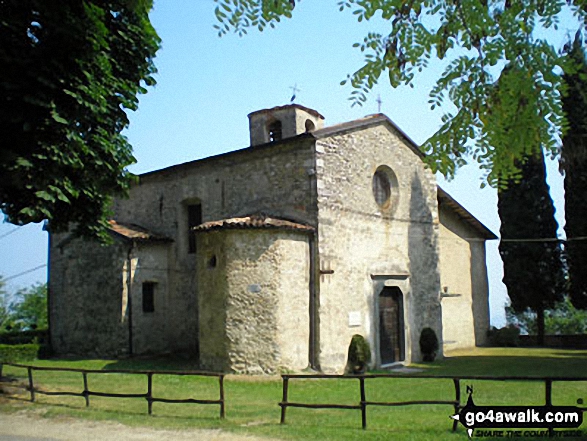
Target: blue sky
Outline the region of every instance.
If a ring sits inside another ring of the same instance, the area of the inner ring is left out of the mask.
[[[351,107],[349,86],[341,86],[340,82],[362,66],[362,53],[351,47],[370,31],[384,32],[389,24],[379,21],[358,24],[350,11],[339,12],[336,0],[307,0],[298,2],[293,19],[283,21],[275,28],[260,32],[253,30],[245,37],[230,35],[219,38],[215,30],[214,2],[210,0],[158,0],[150,17],[162,40],[162,48],[156,58],[158,84],[142,97],[139,110],[130,114],[131,125],[126,134],[133,145],[137,163],[130,168],[136,174],[248,146],[248,114],[252,111],[289,103],[294,85],[298,88],[296,103],[318,110],[325,118],[325,124],[330,125],[363,117],[378,111],[377,96],[381,95],[382,111],[417,143],[422,143],[440,127],[441,110],[431,111],[428,102],[428,91],[443,68],[443,63],[433,62],[411,88],[392,89],[383,77],[363,107]],[[46,280],[47,236],[39,224],[20,227],[0,223],[0,275],[11,277],[35,268],[40,268],[9,280],[9,288],[15,289]],[[474,165],[460,170],[453,181],[446,183],[438,179],[443,188],[495,233],[499,233],[496,192],[490,188],[480,189],[481,175]],[[488,248],[492,324],[503,325],[503,303],[506,297],[496,240]],[[562,212],[562,183],[554,164],[549,171],[560,224]]]

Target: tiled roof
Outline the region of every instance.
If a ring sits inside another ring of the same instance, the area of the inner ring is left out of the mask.
[[[263,109],[256,111],[250,113],[249,116],[260,113],[269,113],[294,107],[302,110],[312,115],[321,119],[326,119],[320,113],[313,109],[294,103],[295,104],[290,104],[281,106],[277,106],[272,108],[267,109]]]
[[[206,222],[195,227],[194,226],[194,231],[207,231],[219,229],[257,229],[261,228],[272,229],[279,229],[292,230],[304,232],[313,232],[314,228],[310,226],[284,219],[277,218],[262,214],[255,214],[251,215]]]
[[[172,241],[172,239],[160,234],[154,233],[144,228],[134,224],[125,224],[118,222],[114,220],[109,220],[108,222],[110,226],[109,227],[111,231],[127,239],[133,240],[148,241]]]

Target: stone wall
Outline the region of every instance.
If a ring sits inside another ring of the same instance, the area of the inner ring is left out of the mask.
[[[119,222],[133,223],[173,239],[169,252],[167,265],[174,270],[168,274],[168,305],[174,305],[173,315],[169,318],[175,325],[167,329],[171,341],[175,342],[176,350],[195,352],[195,342],[198,334],[197,287],[196,254],[188,253],[187,205],[196,201],[202,204],[202,222],[216,220],[263,211],[272,215],[315,224],[316,212],[312,151],[312,140],[303,137],[298,140],[251,148],[190,163],[183,164],[140,176],[140,183],[132,188],[128,199],[117,200],[115,206],[115,217]]]
[[[103,246],[98,243],[73,239],[63,234],[51,236],[52,245],[50,254],[49,309],[51,328],[51,341],[54,351],[61,355],[80,355],[100,357],[108,357],[129,354],[127,295],[125,273],[129,249],[128,244],[118,241],[109,246]]]
[[[442,336],[440,307],[438,293],[440,288],[438,262],[438,220],[435,178],[401,136],[388,126],[381,124],[358,131],[350,131],[321,139],[317,142],[316,151],[319,222],[319,234],[320,270],[334,273],[321,275],[320,292],[320,360],[323,369],[340,372],[345,366],[348,345],[353,334],[360,333],[367,337],[378,361],[378,319],[375,309],[382,286],[393,286],[396,279],[404,297],[404,318],[406,326],[406,361],[420,360],[418,342],[421,329],[427,326],[434,328],[440,340]],[[388,166],[395,175],[396,181],[388,206],[382,207],[376,203],[373,193],[373,175],[380,166]]]
[[[132,251],[133,274],[131,286],[132,298],[132,305],[133,353],[138,354],[165,353],[178,351],[186,347],[189,340],[193,340],[193,336],[178,335],[174,330],[180,327],[176,320],[181,319],[181,315],[176,306],[169,298],[167,253],[170,247],[168,243],[139,243]],[[154,283],[154,312],[143,311],[143,283]],[[188,342],[177,344],[185,338]],[[195,352],[193,347],[189,353]]]
[[[200,318],[200,359],[203,368],[224,371],[254,374],[275,373],[283,369],[300,370],[307,367],[309,334],[308,306],[309,292],[308,240],[305,234],[282,231],[255,229],[198,232],[198,246],[201,251],[197,265]]]
[[[316,225],[316,210],[312,139],[306,136],[273,145],[256,147],[176,166],[140,176],[140,183],[132,188],[128,199],[115,200],[114,218],[121,223],[135,224],[173,239],[169,244],[158,246],[140,246],[131,259],[133,314],[133,349],[135,353],[171,351],[196,355],[198,351],[198,304],[196,260],[200,255],[188,253],[187,204],[201,202],[203,222],[262,211],[275,215]],[[121,315],[121,301],[126,309],[127,271],[127,252],[121,243],[106,248],[86,242],[74,241],[63,247],[66,258],[55,260],[61,251],[52,247],[51,287],[55,300],[53,325],[56,341],[56,349],[60,352],[119,354],[128,352],[128,324]],[[142,285],[144,281],[156,282],[155,313],[142,313]],[[113,300],[118,302],[116,307],[109,309]],[[64,239],[55,237],[56,242]]]
[[[441,228],[440,233],[441,286],[446,288],[450,296],[442,298],[442,303],[444,346],[445,350],[478,346],[487,344],[487,332],[489,328],[489,310],[487,273],[485,259],[485,242],[481,235],[465,223],[449,208],[441,206],[440,213]]]

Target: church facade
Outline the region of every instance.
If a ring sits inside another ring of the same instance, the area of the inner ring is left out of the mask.
[[[265,373],[312,368],[336,373],[343,371],[352,335],[361,333],[370,343],[375,367],[420,361],[419,337],[423,328],[432,327],[445,349],[484,345],[489,324],[488,288],[484,241],[497,238],[438,185],[432,172],[425,166],[417,146],[383,114],[324,128],[324,117],[314,110],[294,104],[250,113],[250,147],[140,175],[127,200],[116,200],[110,227],[114,242],[106,247],[63,234],[51,235],[49,293],[51,343],[56,353],[110,356],[180,352],[196,356],[202,369],[232,372]]]

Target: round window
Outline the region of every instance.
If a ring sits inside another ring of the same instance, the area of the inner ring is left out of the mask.
[[[392,199],[395,198],[397,191],[397,180],[392,170],[386,166],[379,166],[375,172],[372,179],[372,189],[374,198],[379,207],[383,209],[389,209],[393,203]]]

